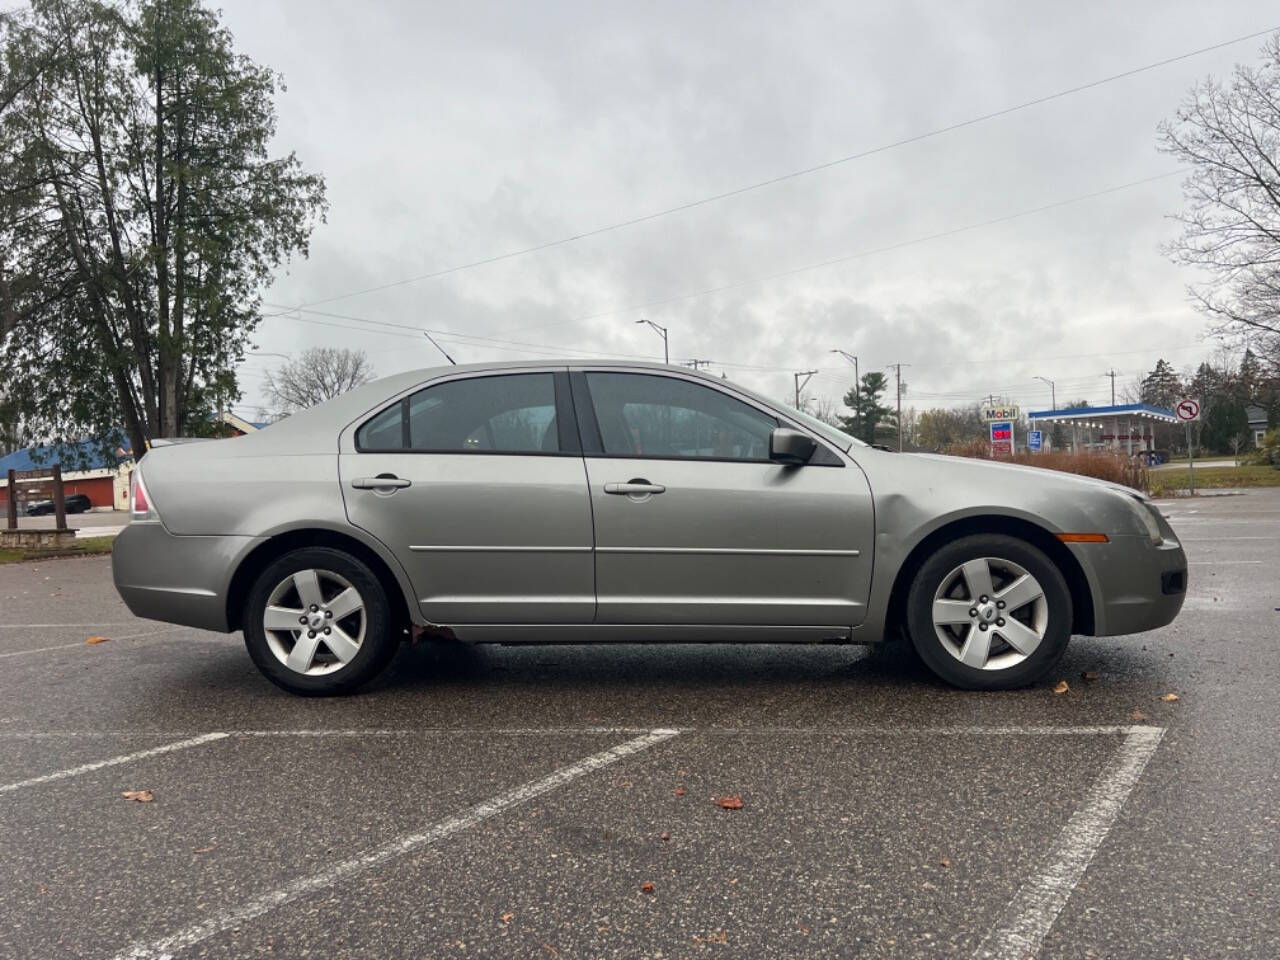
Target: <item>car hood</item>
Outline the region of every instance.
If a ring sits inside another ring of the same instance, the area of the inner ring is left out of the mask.
[[[901,456],[945,465],[972,472],[976,475],[1016,474],[1029,483],[1044,482],[1051,485],[1064,485],[1068,487],[1114,490],[1144,501],[1150,499],[1145,493],[1135,488],[1111,481],[1035,466],[938,454],[900,454]]]

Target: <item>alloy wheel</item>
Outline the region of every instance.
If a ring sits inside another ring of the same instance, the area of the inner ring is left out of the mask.
[[[1034,576],[1018,564],[999,558],[974,558],[955,568],[943,578],[934,594],[932,616],[935,632],[943,648],[958,661],[972,668],[986,670],[1002,670],[1020,664],[1033,654],[1044,638],[1048,625],[1049,607],[1043,588]]]
[[[264,631],[269,649],[284,666],[299,674],[315,676],[333,673],[341,669],[357,655],[365,638],[367,619],[364,599],[350,581],[338,574],[325,569],[303,569],[292,574],[280,582],[270,593],[263,616]]]

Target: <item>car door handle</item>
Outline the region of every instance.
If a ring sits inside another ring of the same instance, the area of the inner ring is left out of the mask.
[[[626,483],[605,483],[604,490],[606,494],[634,496],[641,496],[664,493],[666,489],[663,485],[650,483],[644,480],[634,480]]]
[[[390,490],[411,487],[412,480],[399,478],[392,475],[384,475],[373,478],[356,478],[351,481],[351,486],[356,489],[383,490]]]

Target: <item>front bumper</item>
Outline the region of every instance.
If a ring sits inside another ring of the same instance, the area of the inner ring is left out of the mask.
[[[112,570],[116,589],[132,613],[140,617],[222,632],[228,632],[227,595],[232,575],[240,559],[258,542],[257,538],[241,536],[174,536],[160,522],[137,522],[129,524],[116,538],[112,553]]]
[[[1108,544],[1070,544],[1072,551],[1080,562],[1089,581],[1094,602],[1094,636],[1109,636],[1139,633],[1163,627],[1174,620],[1182,608],[1187,588],[1187,559],[1180,544],[1170,536],[1160,545],[1156,545],[1146,536],[1114,536]]]

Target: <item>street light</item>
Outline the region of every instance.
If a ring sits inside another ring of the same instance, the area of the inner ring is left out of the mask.
[[[669,363],[668,329],[646,318],[642,318],[635,321],[638,324],[647,324],[661,335],[664,342],[664,363]]]
[[[1056,386],[1054,381],[1048,378],[1041,376],[1034,376],[1033,379],[1041,380],[1051,386],[1051,408],[1056,410]]]
[[[860,380],[858,366],[858,357],[848,352],[838,348],[834,348],[830,352],[840,355],[852,364],[855,370],[855,421],[860,431]]]

